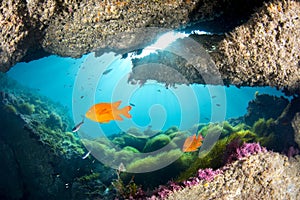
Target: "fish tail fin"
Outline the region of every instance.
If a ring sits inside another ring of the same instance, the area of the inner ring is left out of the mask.
[[[129,110],[130,111],[132,107],[131,106],[127,106],[125,107],[118,111],[121,111],[119,113],[123,115],[128,118],[129,118],[133,117],[129,114]]]

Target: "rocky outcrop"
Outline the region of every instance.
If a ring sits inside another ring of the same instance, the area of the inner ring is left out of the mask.
[[[294,135],[295,141],[298,145],[300,148],[300,113],[298,113],[300,112],[296,113],[294,118],[292,122],[292,126],[294,130]]]
[[[288,157],[270,152],[268,153],[262,153],[248,157],[249,158],[237,161],[227,166],[226,171],[222,174],[217,175],[213,181],[202,181],[197,185],[192,187],[177,191],[172,194],[167,198],[168,200],[185,199],[197,200],[206,199],[297,199],[300,192],[299,178],[300,172],[299,156],[297,160],[288,161]]]
[[[255,99],[249,102],[248,105],[247,109],[247,113],[244,117],[244,120],[246,124],[251,126],[260,118],[268,119],[272,118],[275,120],[280,116],[289,103],[288,99],[281,97],[272,96],[265,94],[260,94],[262,95],[257,94],[256,96],[255,94]]]
[[[201,26],[213,31],[218,21],[226,24],[222,30],[217,32],[226,32],[230,29],[226,25],[236,26],[245,21],[255,6],[261,6],[262,1],[242,1],[228,0],[220,2],[203,0],[181,1],[120,1],[116,0],[108,1],[70,1],[50,0],[44,1],[38,0],[18,1],[2,1],[0,9],[0,26],[2,27],[0,37],[0,71],[6,71],[17,62],[30,60],[50,54],[57,54],[61,56],[79,57],[84,54],[94,51],[101,56],[103,52],[112,51],[121,54],[134,50],[143,48],[148,44],[154,41],[158,35],[171,29],[182,29],[188,27],[188,31],[198,29],[195,24],[202,22]],[[281,89],[285,89],[287,93],[300,93],[299,47],[300,27],[300,2],[295,0],[278,0],[266,4],[256,11],[252,18],[226,35],[225,39],[220,42],[214,44],[210,53],[225,84],[256,86],[273,86]],[[201,77],[194,77],[194,71],[187,68],[188,79],[192,77],[188,82],[201,82]]]
[[[114,173],[112,170],[105,167],[99,162],[95,162],[89,157],[83,160],[82,157],[86,151],[83,145],[77,136],[67,131],[71,129],[71,122],[63,107],[50,101],[50,100],[28,91],[26,88],[20,87],[0,74],[0,83],[1,87],[0,94],[0,148],[1,152],[0,157],[1,162],[0,169],[0,199],[40,199],[46,197],[49,199],[82,199],[93,198],[101,196],[106,188],[104,184],[109,185],[111,178]],[[101,181],[98,179],[101,174]]]
[[[192,39],[203,46],[205,50],[200,49],[194,52],[193,58],[198,57],[196,62],[181,55],[174,53],[168,49],[148,56],[144,58],[133,61],[134,68],[129,80],[140,80],[143,82],[148,79],[153,79],[160,82],[164,82],[168,85],[190,83],[213,84],[221,84],[217,81],[210,81],[218,75],[208,70],[213,65],[220,75],[220,80],[226,85],[232,84],[238,86],[270,86],[282,89],[288,94],[300,93],[300,65],[299,61],[300,55],[299,49],[300,45],[300,18],[300,3],[296,1],[277,1],[275,2],[266,4],[257,11],[248,22],[238,27],[228,34],[222,40],[222,36],[215,35],[207,36],[202,36],[192,35],[188,38],[182,39],[181,49],[188,48],[187,53],[194,47],[187,47],[183,45],[188,40]],[[156,73],[150,72],[149,77],[145,66],[148,62],[148,70],[154,67],[150,63],[160,63],[171,68],[175,69],[176,73],[183,77],[177,77],[170,72],[159,69],[155,69]],[[211,59],[216,64],[207,66],[207,61],[201,64],[201,60],[208,60],[204,53],[206,49],[209,52]],[[204,42],[205,39],[211,42]],[[205,79],[203,75],[209,77]]]
[[[300,5],[299,1],[294,1],[284,0],[266,4],[256,12],[250,20],[233,31],[219,44],[219,50],[221,54],[220,58],[215,58],[216,64],[225,82],[236,85],[259,86],[271,86],[287,90],[291,93],[300,93],[300,39]]]

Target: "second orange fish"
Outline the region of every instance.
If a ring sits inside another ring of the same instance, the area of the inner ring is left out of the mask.
[[[121,116],[119,115],[122,115],[128,118],[131,118],[131,114],[130,116],[129,112],[131,110],[131,106],[125,106],[124,108],[120,109],[117,108],[121,105],[121,101],[116,101],[118,102],[110,103],[99,103],[94,105],[89,109],[85,115],[88,119],[98,122],[103,123],[107,123],[111,121],[112,120],[123,120]]]
[[[197,151],[200,146],[202,145],[203,138],[200,133],[197,138],[195,133],[193,136],[189,136],[188,139],[187,137],[183,145],[182,151],[185,152],[190,152]]]

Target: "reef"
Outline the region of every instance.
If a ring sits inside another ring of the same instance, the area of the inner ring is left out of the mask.
[[[239,123],[224,122],[194,125],[190,130],[183,131],[174,126],[166,130],[152,130],[150,126],[143,131],[133,127],[124,132],[104,138],[79,138],[77,134],[70,131],[74,125],[68,116],[66,108],[24,87],[9,79],[4,73],[0,75],[0,109],[1,125],[0,140],[1,158],[0,173],[2,178],[0,182],[0,199],[37,199],[46,196],[50,199],[108,199],[119,198],[144,199],[148,198],[157,199],[180,199],[183,195],[192,199],[201,199],[225,197],[236,199],[259,194],[262,199],[267,195],[276,198],[292,198],[299,196],[299,145],[299,98],[293,98],[290,102],[282,98],[257,94],[254,100],[248,104],[248,112]],[[201,134],[204,139],[217,135],[218,139],[213,146],[206,145],[204,140],[199,152],[182,152],[182,147],[186,138],[196,133]],[[267,111],[271,109],[281,111],[272,115]],[[86,158],[81,158],[88,152],[92,154]],[[104,158],[105,164],[95,160]],[[281,155],[272,151],[286,154]],[[114,170],[107,166],[114,166]]]
[[[239,26],[225,35],[200,35],[194,34],[189,37],[174,42],[173,46],[180,47],[181,51],[185,51],[193,56],[193,58],[186,56],[181,52],[171,49],[159,50],[155,53],[143,58],[133,60],[133,71],[130,77],[129,81],[134,80],[140,80],[144,82],[150,79],[165,83],[167,87],[177,84],[188,84],[192,83],[211,84],[218,84],[242,86],[272,86],[283,90],[288,94],[299,94],[300,90],[299,51],[299,30],[300,26],[299,13],[300,4],[296,1],[275,1],[264,4],[246,23]],[[193,45],[184,45],[192,40],[199,43],[203,46],[205,50],[199,49],[195,54],[195,47],[190,47]],[[208,52],[211,60],[216,64],[211,64],[209,60],[203,55],[204,50]],[[212,79],[216,76],[219,76],[220,81]],[[155,66],[155,72],[151,71]],[[203,38],[207,39],[205,43]],[[215,69],[217,73],[212,70]]]
[[[167,200],[184,199],[230,199],[297,199],[300,192],[299,178],[300,172],[300,168],[299,156],[295,159],[288,160],[286,156],[281,155],[277,153],[270,152],[266,153],[261,153],[236,161],[231,164],[229,164],[223,172],[216,175],[212,181],[206,180],[198,180],[199,183],[193,186],[182,189],[168,194]]]
[[[294,130],[294,135],[295,141],[298,145],[300,148],[300,114],[299,112],[297,113],[296,114],[292,122],[292,126]]]
[[[235,85],[262,86],[266,85],[284,89],[289,93],[300,93],[299,47],[300,27],[300,5],[299,1],[275,1],[266,4],[255,13],[249,21],[233,30],[224,40],[220,42],[218,47],[220,54],[215,58],[216,65],[222,75],[223,80]]]
[[[47,199],[76,199],[91,198],[97,196],[102,195],[106,188],[105,184],[111,183],[106,181],[111,179],[113,172],[98,162],[93,161],[90,157],[83,160],[82,157],[85,154],[86,150],[76,134],[69,132],[74,124],[67,114],[68,110],[61,105],[53,102],[29,89],[22,87],[2,74],[0,74],[0,126],[1,124],[0,139],[1,158],[0,173],[1,177],[0,184],[0,199],[40,199],[47,196]],[[98,178],[101,174],[101,180]]]
[[[87,53],[95,51],[98,56],[105,52],[112,51],[119,54],[123,54],[142,49],[147,45],[153,42],[160,35],[170,30],[191,31],[201,28],[221,35],[219,40],[217,35],[193,36],[193,39],[203,45],[209,53],[216,65],[216,69],[220,72],[224,84],[256,86],[271,86],[286,90],[286,92],[292,94],[299,93],[299,35],[299,2],[295,0],[273,1],[243,1],[227,0],[223,2],[202,0],[180,1],[95,1],[60,1],[52,0],[44,1],[36,0],[34,1],[16,1],[2,2],[0,9],[0,24],[2,28],[0,36],[1,41],[0,62],[0,70],[4,72],[18,62],[31,60],[51,54],[56,54],[62,56],[79,57]],[[201,76],[197,76],[191,66],[187,65],[185,70],[179,70],[189,83],[202,82]],[[177,84],[177,80],[169,80],[162,74],[160,80],[170,85]],[[154,77],[146,77],[141,81],[153,78]]]

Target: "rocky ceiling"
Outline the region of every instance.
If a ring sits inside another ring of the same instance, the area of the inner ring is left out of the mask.
[[[0,25],[1,29],[0,40],[0,71],[5,72],[18,62],[33,60],[47,55],[54,54],[62,56],[79,57],[87,53],[96,51],[98,56],[104,52],[113,51],[120,54],[143,48],[154,41],[159,35],[170,30],[196,30],[202,28],[219,35],[191,36],[196,42],[201,43],[211,57],[224,83],[240,86],[246,85],[251,86],[272,86],[282,89],[291,94],[300,94],[300,2],[296,0],[261,1],[257,0],[158,0],[154,1],[130,0],[102,0],[26,0],[7,0],[0,3]],[[204,83],[203,78],[195,76],[195,67],[188,64],[186,69],[180,69],[189,83]],[[141,79],[138,70],[132,74],[132,79]],[[171,80],[170,85],[177,82]],[[167,52],[159,52],[163,55]]]

